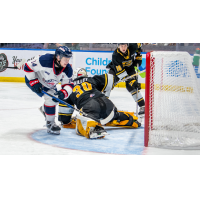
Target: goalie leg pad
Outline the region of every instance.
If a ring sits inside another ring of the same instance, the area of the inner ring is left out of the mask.
[[[130,127],[137,128],[141,126],[141,125],[142,124],[137,121],[138,119],[139,118],[134,115],[134,112],[128,112],[122,111],[118,111],[118,116],[115,117],[113,121],[105,125],[108,126],[126,126]]]
[[[101,138],[106,137],[104,136],[108,134],[106,132],[103,128],[103,127],[98,124],[98,122],[92,120],[86,117],[78,115],[77,117],[76,124],[76,132],[79,136],[80,135],[84,136],[89,139],[96,138]]]
[[[69,123],[65,123],[65,125],[63,122],[63,126],[62,124],[63,128],[67,128],[74,129],[76,128],[76,119],[72,118],[72,119]]]

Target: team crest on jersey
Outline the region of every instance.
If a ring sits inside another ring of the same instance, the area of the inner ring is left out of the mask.
[[[2,53],[1,55],[0,53],[0,72],[1,72],[5,71],[8,66],[8,62],[7,57],[6,55]]]
[[[37,60],[35,60],[31,62],[32,66],[33,67],[37,66],[36,61]]]
[[[47,84],[51,83],[55,84],[56,81],[57,83],[57,81],[53,79],[47,80],[46,81],[43,77],[43,81],[47,83]]]

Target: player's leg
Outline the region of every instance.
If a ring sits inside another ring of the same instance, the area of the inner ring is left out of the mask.
[[[44,115],[46,120],[47,131],[48,133],[57,134],[55,135],[60,134],[60,132],[61,128],[55,124],[55,116],[56,104],[58,104],[54,102],[51,97],[48,96],[43,94],[44,93],[37,93],[32,90],[32,88],[29,83],[30,82],[25,75],[25,82],[28,87],[35,93],[40,97],[44,97],[45,100],[44,105],[42,105],[39,109],[43,115]],[[54,95],[54,93],[57,91],[53,90],[49,90],[48,88],[44,87],[43,88],[44,91],[48,91],[48,93]]]
[[[60,134],[60,132],[61,128],[57,125],[56,126],[55,119],[56,105],[59,103],[54,102],[51,97],[47,96],[49,95],[44,95],[44,101],[45,99],[44,105],[44,109],[46,117],[46,121],[47,131],[49,133],[56,134],[56,135]],[[48,90],[48,93],[52,95],[54,95],[55,91],[56,90]]]
[[[37,95],[41,97],[44,96],[45,101],[44,104],[39,109],[44,116],[46,120],[47,132],[49,133],[56,134],[60,134],[60,132],[61,128],[57,125],[55,123],[55,116],[56,104],[49,96],[45,95],[42,93],[37,93],[35,92]],[[54,93],[57,91],[53,90],[49,90],[49,89],[44,87],[43,89],[44,91],[48,91],[48,93],[54,95]],[[34,92],[31,87],[29,82],[31,82],[25,77],[25,81],[27,86]]]
[[[74,109],[71,108],[66,105],[60,103],[59,105],[58,116],[58,121],[60,121],[64,129],[65,128],[74,128],[76,127],[76,123],[75,119],[72,118],[72,116]]]
[[[118,78],[113,70],[114,69],[110,69],[107,75],[107,80],[108,78],[107,83],[107,84],[105,88],[104,89],[104,93],[106,97],[109,97],[112,89],[114,88],[115,83],[119,81],[119,78]]]
[[[134,77],[133,79],[131,79],[127,81],[126,82],[126,88],[131,95],[135,101],[136,102],[138,102],[138,106],[140,107],[139,113],[137,114],[142,115],[144,115],[145,108],[145,104],[144,99],[140,91],[141,89],[141,84],[136,81]],[[138,97],[137,94],[137,88],[138,90]]]
[[[114,87],[114,83],[115,79],[113,74],[107,73],[105,76],[107,80],[106,81],[105,88],[102,90],[104,90],[103,93],[104,91],[105,96],[109,98],[111,91]]]

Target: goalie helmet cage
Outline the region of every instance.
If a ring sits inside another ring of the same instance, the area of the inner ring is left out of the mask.
[[[192,58],[190,54],[186,52],[154,51],[156,52],[150,52],[146,54],[146,70],[145,93],[145,125],[144,146],[146,146],[175,149],[200,149],[200,85],[198,82],[192,63]]]

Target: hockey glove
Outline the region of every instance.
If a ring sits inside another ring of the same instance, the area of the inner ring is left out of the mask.
[[[66,90],[62,89],[61,90],[55,93],[55,95],[58,95],[58,98],[61,100],[63,100],[68,97],[68,94]],[[59,102],[57,100],[53,99],[51,99],[55,102]]]
[[[131,88],[130,89],[130,90],[135,89],[141,90],[141,83],[138,83],[137,80],[133,79],[132,79],[127,82],[128,84],[127,89]]]
[[[42,85],[39,81],[38,79],[33,79],[35,80],[31,80],[29,83],[31,86],[32,91],[36,93],[41,93],[42,89]]]
[[[135,64],[138,64],[138,66],[141,66],[142,62],[142,55],[139,53],[138,52],[135,58]]]

